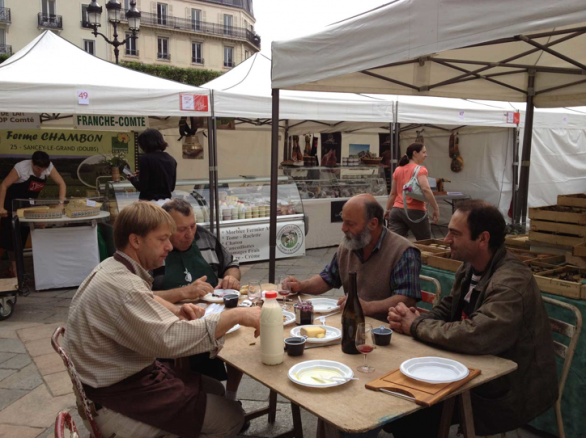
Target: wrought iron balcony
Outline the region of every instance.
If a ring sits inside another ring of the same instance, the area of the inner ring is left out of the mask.
[[[10,45],[0,45],[0,55],[7,55],[11,56],[12,54],[12,46]]]
[[[225,59],[224,63],[224,67],[226,68],[230,68],[235,66],[235,65],[234,61],[226,61]]]
[[[10,8],[0,8],[0,23],[11,23],[11,13]]]
[[[139,56],[139,50],[135,49],[137,50],[128,49],[128,47],[125,51],[125,55],[130,56]]]
[[[261,45],[261,40],[260,36],[246,28],[231,26],[225,26],[221,24],[210,23],[202,21],[180,18],[168,15],[162,15],[142,12],[141,19],[141,25],[161,27],[199,33],[226,37],[232,39],[243,39],[248,41],[257,48],[260,49]]]
[[[170,54],[168,53],[160,53],[160,51],[157,55],[157,58],[161,60],[170,60],[171,58]]]
[[[38,15],[38,27],[41,28],[54,29],[63,30],[63,21],[61,15],[51,15],[40,13]]]
[[[204,64],[204,58],[198,57],[192,57],[192,63],[197,64]]]
[[[253,0],[199,0],[206,3],[210,3],[233,7],[242,9],[246,11],[250,16],[254,17],[253,4]]]

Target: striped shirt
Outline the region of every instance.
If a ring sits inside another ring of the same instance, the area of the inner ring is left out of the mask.
[[[464,320],[469,319],[473,312],[480,292],[475,289],[482,277],[483,273],[477,273],[473,271],[470,281],[469,289],[467,293],[463,298],[464,302],[462,305],[462,314],[461,319]]]
[[[109,386],[137,373],[153,363],[157,357],[176,358],[210,351],[215,352],[223,346],[224,337],[215,340],[215,331],[221,314],[213,314],[203,319],[184,321],[156,301],[151,290],[152,278],[146,270],[123,252],[117,252],[134,266],[136,274],[131,273],[124,265],[113,258],[109,258],[99,264],[81,285],[72,300],[66,328],[64,348],[69,354],[83,383],[94,388]]]
[[[421,300],[421,290],[419,277],[421,268],[421,260],[419,250],[415,248],[408,248],[393,269],[391,276],[391,288],[389,296],[396,295],[401,295],[413,298],[418,301]],[[335,253],[331,261],[320,274],[322,278],[327,284],[333,288],[338,288],[343,287],[338,264],[337,253]],[[379,250],[384,237],[388,230],[384,228],[373,251],[373,254]],[[353,251],[362,263],[367,263],[364,259],[362,250]]]

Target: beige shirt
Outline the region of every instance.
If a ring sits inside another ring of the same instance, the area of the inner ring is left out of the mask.
[[[133,265],[137,275],[131,273],[124,265],[113,258],[109,258],[99,264],[80,286],[71,303],[66,329],[64,346],[75,366],[83,383],[95,388],[109,386],[135,374],[153,363],[156,358],[176,358],[210,351],[215,352],[223,346],[224,337],[215,340],[215,331],[221,314],[212,314],[203,319],[184,322],[155,300],[151,290],[152,276],[125,253],[117,252]]]

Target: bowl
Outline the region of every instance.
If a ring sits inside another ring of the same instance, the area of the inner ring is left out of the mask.
[[[393,332],[392,329],[384,327],[385,326],[381,326],[373,329],[372,332],[374,336],[374,341],[376,345],[381,346],[385,346],[389,345],[391,341],[391,337]]]
[[[291,337],[285,339],[285,350],[289,356],[302,356],[305,348],[306,338],[302,337]]]
[[[237,306],[238,302],[238,295],[234,294],[227,294],[223,296],[223,300],[226,308],[234,308]]]

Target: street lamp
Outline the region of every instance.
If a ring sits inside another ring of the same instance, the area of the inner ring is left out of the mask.
[[[105,39],[108,44],[114,46],[114,51],[116,64],[119,64],[119,46],[127,44],[130,39],[136,40],[138,31],[140,30],[140,24],[141,14],[136,7],[136,0],[131,0],[129,9],[125,15],[128,22],[131,35],[127,36],[122,42],[118,40],[117,26],[120,24],[122,15],[122,6],[118,0],[109,0],[105,7],[108,12],[108,20],[113,26],[114,31],[112,41],[103,34],[97,31],[100,26],[100,18],[103,10],[96,0],[92,0],[87,9],[89,25],[93,30],[94,36],[100,35]]]

